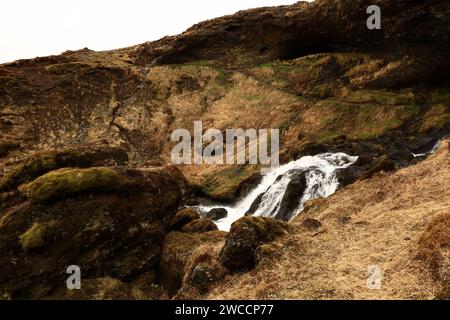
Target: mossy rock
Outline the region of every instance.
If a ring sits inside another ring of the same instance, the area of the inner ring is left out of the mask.
[[[192,254],[196,249],[205,244],[213,244],[219,242],[223,242],[226,235],[226,233],[222,231],[213,231],[202,233],[187,233],[175,231],[166,234],[162,250],[160,261],[160,282],[170,295],[175,294],[178,289],[182,286],[182,281],[185,275],[186,266]]]
[[[86,191],[105,192],[109,192],[118,190],[126,184],[126,178],[122,177],[115,171],[109,168],[103,167],[95,167],[86,169],[70,168],[65,168],[52,171],[43,175],[31,182],[20,186],[19,191],[34,202],[45,202],[51,200]]]
[[[248,179],[258,170],[258,166],[254,165],[234,165],[208,175],[200,187],[202,192],[212,198],[225,201],[229,201],[234,199],[241,185]]]
[[[233,272],[249,270],[253,268],[256,264],[255,253],[256,249],[260,246],[271,242],[291,231],[289,224],[285,222],[264,217],[247,216],[240,219],[233,223],[225,244],[220,253],[220,263],[229,270]]]
[[[23,250],[26,252],[42,247],[46,244],[53,223],[50,222],[42,224],[40,223],[35,223],[24,233],[19,237],[19,240]]]
[[[30,156],[17,166],[0,180],[0,189],[5,191],[13,189],[23,183],[28,182],[50,171],[66,167],[78,167],[82,168],[96,166],[119,165],[125,164],[128,160],[128,156],[125,150],[121,147],[97,146],[91,146],[89,147],[80,147],[61,150],[46,151],[37,153]]]

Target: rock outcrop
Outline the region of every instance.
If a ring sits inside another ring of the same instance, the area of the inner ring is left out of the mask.
[[[226,236],[226,233],[221,231],[211,231],[203,233],[190,233],[178,232],[171,232],[165,237],[163,247],[160,263],[160,282],[169,294],[173,295],[181,288],[184,277],[189,270],[187,268],[188,262],[194,251],[203,245],[209,244],[209,245],[217,243],[220,245],[224,240]]]
[[[243,217],[232,224],[230,231],[224,246],[220,253],[220,263],[229,270],[233,272],[252,269],[255,265],[255,251],[259,246],[273,241],[289,232],[290,228],[287,223],[269,218],[259,217]]]
[[[106,168],[96,168],[83,169],[67,168],[49,172],[18,188],[26,195],[10,207],[3,209],[0,218],[0,230],[1,252],[0,266],[4,271],[0,276],[0,292],[14,298],[43,298],[49,296],[60,287],[65,287],[66,271],[70,265],[76,265],[80,267],[83,278],[92,278],[108,276],[121,281],[129,281],[146,272],[154,272],[158,269],[162,243],[169,224],[173,218],[181,200],[181,191],[178,181],[171,171],[163,168],[146,169]]]

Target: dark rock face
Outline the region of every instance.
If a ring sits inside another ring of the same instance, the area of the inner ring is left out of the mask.
[[[230,231],[224,246],[221,251],[220,256],[220,263],[226,268],[232,272],[234,272],[252,269],[255,265],[255,252],[256,248],[263,244],[271,242],[275,240],[279,237],[289,232],[290,228],[288,224],[282,221],[272,219],[263,217],[243,217],[232,224]]]
[[[228,212],[226,209],[222,208],[215,208],[213,209],[212,209],[208,212],[205,215],[205,217],[215,221],[215,220],[219,220],[226,217],[228,213]]]
[[[275,218],[280,220],[289,221],[295,213],[294,210],[298,207],[299,202],[302,197],[307,185],[305,176],[305,172],[300,170],[296,170],[292,175],[291,180],[287,186],[285,194],[284,194],[280,204],[280,208],[278,212],[275,216]]]
[[[213,231],[218,230],[217,226],[211,219],[207,218],[201,218],[199,219],[193,220],[182,227],[181,230],[182,232],[193,233],[201,233],[209,231]]]
[[[11,190],[24,182],[28,182],[50,171],[67,167],[75,167],[84,168],[97,166],[120,165],[126,164],[128,160],[128,155],[125,149],[117,146],[103,146],[84,146],[76,147],[60,150],[40,152],[31,155],[12,170],[0,180],[0,191],[6,191]]]
[[[170,170],[160,168],[149,170],[121,169],[109,169],[117,174],[117,178],[131,182],[132,188],[127,187],[119,193],[108,190],[87,190],[50,199],[43,203],[23,199],[13,206],[1,212],[0,234],[0,268],[5,271],[0,274],[0,292],[16,298],[42,298],[50,294],[57,286],[65,286],[66,270],[69,265],[79,265],[84,278],[93,278],[107,275],[120,280],[128,281],[143,273],[156,269],[159,263],[162,242],[167,228],[175,213],[181,199],[181,192],[177,180]]]
[[[170,223],[169,230],[170,231],[177,231],[190,222],[197,219],[200,219],[200,216],[196,210],[192,208],[186,208],[177,212],[175,216]]]
[[[275,212],[269,212],[265,214],[276,219],[287,221],[295,214],[295,209],[297,208],[301,198],[306,188],[307,182],[306,183],[305,172],[302,170],[294,170],[294,172],[289,172],[285,174],[291,175],[291,179],[281,200],[278,212],[275,215]],[[245,214],[245,216],[250,216],[254,214],[257,210],[265,193],[261,193],[254,201],[249,209]],[[276,179],[278,180],[284,178],[281,176]]]
[[[246,196],[252,190],[258,186],[262,179],[262,176],[260,172],[257,172],[252,175],[247,179],[242,182],[239,188],[239,196],[242,198]]]
[[[264,8],[242,11],[234,15],[206,21],[193,26],[184,33],[174,37],[167,37],[155,42],[144,44],[136,48],[134,55],[141,64],[154,64],[177,63],[199,60],[216,60],[223,64],[231,64],[261,63],[277,59],[286,59],[319,52],[329,52],[347,49],[388,47],[394,45],[405,49],[414,45],[418,46],[424,41],[443,47],[445,42],[449,39],[450,30],[448,16],[444,18],[442,12],[448,12],[447,1],[420,2],[383,0],[377,2],[383,13],[383,28],[369,33],[366,26],[367,15],[366,8],[374,3],[369,0],[321,0],[310,3],[301,2],[288,6],[273,8]],[[432,70],[437,66],[429,65]],[[436,54],[443,51],[439,49]]]
[[[261,202],[262,198],[264,195],[264,192],[257,196],[257,197],[253,202],[249,209],[245,214],[245,216],[250,216],[254,214],[257,210]]]

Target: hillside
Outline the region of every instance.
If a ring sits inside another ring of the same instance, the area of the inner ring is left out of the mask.
[[[0,268],[9,271],[0,275],[0,297],[5,298],[234,298],[388,298],[432,298],[446,285],[448,256],[448,219],[441,223],[439,215],[448,214],[449,160],[448,142],[443,142],[438,152],[426,158],[411,155],[429,151],[438,140],[450,133],[449,39],[450,33],[450,8],[448,1],[376,0],[383,9],[383,29],[369,32],[366,27],[366,7],[374,1],[320,0],[286,6],[253,9],[200,23],[179,35],[122,49],[100,52],[86,49],[0,65]],[[309,201],[304,211],[289,223],[249,216],[235,223],[229,233],[218,231],[212,220],[184,207],[204,201],[236,202],[261,180],[259,165],[172,165],[170,154],[174,144],[170,138],[174,129],[185,128],[192,133],[195,120],[202,120],[204,128],[280,129],[280,162],[284,164],[308,155],[339,151],[358,157],[358,161],[338,176],[341,189],[329,198]],[[81,265],[88,290],[73,293],[65,290],[66,267],[71,264]],[[366,290],[367,266],[378,265],[384,273],[382,290]],[[438,227],[438,246],[426,230],[434,218]]]

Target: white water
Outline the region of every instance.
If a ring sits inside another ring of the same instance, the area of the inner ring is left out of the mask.
[[[417,157],[422,157],[426,156],[430,154],[433,154],[439,148],[441,141],[441,139],[439,139],[433,147],[432,149],[424,153],[414,154],[416,153],[411,153],[415,159]]]
[[[339,184],[336,175],[336,170],[346,168],[355,162],[358,157],[353,157],[343,153],[326,153],[313,156],[307,156],[270,170],[263,177],[259,185],[254,189],[244,198],[232,206],[225,206],[218,204],[207,206],[201,205],[197,207],[201,212],[206,212],[214,208],[226,208],[228,212],[228,216],[215,222],[220,230],[228,231],[232,223],[243,216],[247,212],[254,201],[261,193],[265,193],[262,197],[261,202],[254,215],[257,216],[264,216],[268,213],[273,212],[272,216],[276,215],[281,201],[292,176],[292,170],[298,169],[305,171],[305,176],[307,184],[303,195],[299,201],[297,208],[294,215],[300,212],[303,208],[303,204],[308,200],[331,195],[337,190]]]

